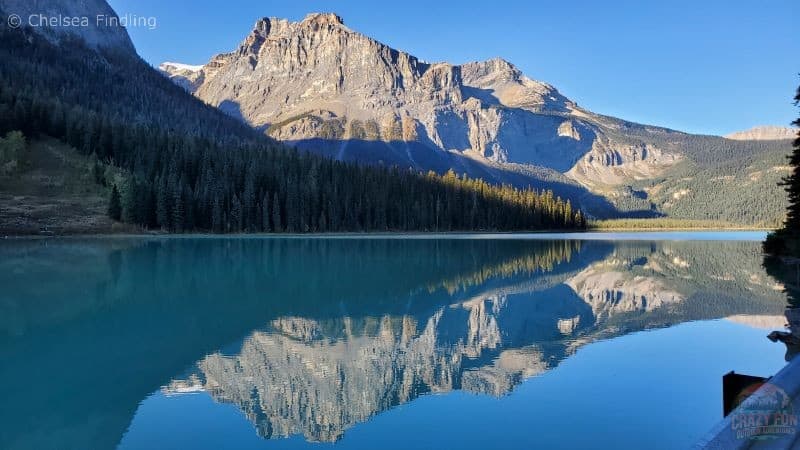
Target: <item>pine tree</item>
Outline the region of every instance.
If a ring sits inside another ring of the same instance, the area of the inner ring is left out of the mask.
[[[164,229],[170,229],[170,214],[169,196],[167,190],[166,184],[163,180],[158,182],[156,196],[156,211],[157,225]]]
[[[785,255],[800,256],[800,132],[795,140],[792,153],[789,157],[789,161],[792,171],[781,183],[788,195],[788,203],[786,219],[781,229],[769,234],[764,244],[765,252],[774,256]],[[794,100],[796,106],[800,106],[800,87],[798,87]],[[792,124],[800,127],[800,117]]]
[[[281,209],[277,192],[273,195],[272,210],[272,228],[274,232],[281,232],[282,230],[281,214],[280,209]]]
[[[172,219],[172,229],[178,233],[183,232],[185,219],[184,203],[181,192],[180,188],[177,188],[173,198]]]
[[[94,158],[91,164],[91,170],[90,168],[91,175],[95,183],[103,185],[105,181],[103,176],[104,172],[101,165],[98,160]]]
[[[565,205],[564,208],[564,223],[568,226],[572,224],[573,214],[572,210],[571,201],[567,200]]]
[[[138,188],[135,178],[131,177],[128,181],[122,197],[122,220],[129,223],[134,223],[140,221],[140,217],[138,215],[138,199],[139,195]]]
[[[115,183],[112,188],[109,201],[108,212],[108,216],[115,221],[120,221],[122,213],[121,200],[119,192]]]
[[[261,230],[267,233],[271,231],[270,222],[270,212],[269,199],[269,195],[267,192],[262,199],[262,226]]]
[[[230,222],[230,227],[232,232],[239,232],[243,231],[243,211],[242,204],[238,197],[235,194],[231,201]]]
[[[212,219],[211,217],[212,231],[215,233],[220,233],[224,231],[224,222],[222,205],[220,200],[218,196],[215,196],[213,201],[212,210]]]
[[[785,178],[783,184],[788,195],[789,203],[784,229],[787,232],[794,235],[800,234],[800,133],[794,142],[794,148],[792,153],[789,158],[790,164],[792,167],[792,172],[789,176]],[[800,106],[800,86],[798,89],[795,98],[795,105]],[[800,126],[800,117],[792,123],[796,126]]]

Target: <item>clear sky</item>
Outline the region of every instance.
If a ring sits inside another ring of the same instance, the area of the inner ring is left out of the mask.
[[[310,12],[335,12],[353,29],[427,61],[466,62],[500,56],[512,62],[531,78],[548,82],[579,104],[595,112],[696,133],[723,134],[761,124],[787,125],[799,115],[791,100],[800,81],[800,0],[716,0],[622,1],[574,0],[569,2],[524,0],[464,1],[405,0],[401,2],[346,0],[109,0],[119,15],[156,16],[156,28],[128,28],[140,55],[155,66],[166,60],[201,65],[216,53],[233,50],[260,17],[271,16],[299,20]]]

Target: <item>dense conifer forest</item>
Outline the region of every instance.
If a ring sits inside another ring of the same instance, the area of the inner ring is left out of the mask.
[[[579,228],[585,225],[581,212],[551,193],[490,184],[451,173],[425,174],[394,167],[359,166],[313,156],[285,147],[187,94],[134,55],[89,49],[80,41],[65,38],[56,45],[34,33],[7,29],[3,23],[0,38],[0,136],[19,131],[29,140],[45,135],[63,141],[95,161],[90,169],[109,190],[109,216],[150,229],[173,231],[256,232],[395,231],[518,230]],[[120,185],[103,176],[108,166],[122,169],[127,175]]]

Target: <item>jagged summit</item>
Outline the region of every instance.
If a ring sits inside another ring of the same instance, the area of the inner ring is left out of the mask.
[[[334,13],[310,13],[305,16],[302,22],[303,24],[324,25],[344,25],[344,22],[340,16]]]
[[[252,40],[252,36],[257,36],[261,38],[277,38],[282,37],[286,38],[302,29],[313,32],[319,31],[323,29],[336,27],[343,31],[351,31],[344,26],[344,22],[338,15],[331,13],[311,13],[306,15],[302,21],[296,22],[292,22],[284,18],[272,17],[263,17],[256,22],[249,36],[245,39],[245,43]]]
[[[490,59],[482,61],[475,61],[463,64],[463,66],[475,66],[478,71],[483,75],[491,73],[499,73],[507,75],[511,79],[516,79],[522,76],[522,72],[513,64],[507,60],[501,57],[494,57]]]

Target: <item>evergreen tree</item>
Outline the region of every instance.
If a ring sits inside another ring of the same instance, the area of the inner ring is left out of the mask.
[[[116,221],[121,220],[122,211],[121,200],[119,192],[115,183],[112,188],[109,200],[108,211],[108,216],[112,219]]]
[[[231,201],[231,210],[229,219],[229,223],[230,231],[235,232],[239,232],[243,231],[243,211],[242,204],[238,197],[234,195]]]
[[[122,197],[122,220],[131,223],[141,222],[142,221],[139,214],[139,194],[135,178],[131,177],[128,181]]]
[[[6,134],[5,138],[0,138],[0,173],[2,173],[4,166],[11,166],[15,170],[20,170],[25,164],[26,156],[25,158],[26,141],[24,135],[19,131],[11,131]]]
[[[773,255],[790,255],[800,257],[800,132],[795,140],[792,153],[788,157],[792,172],[781,183],[788,195],[788,205],[786,218],[782,228],[768,235],[763,247],[767,253]],[[800,106],[800,87],[798,87],[794,98],[796,106]],[[800,128],[800,117],[792,123]]]
[[[790,164],[792,168],[792,173],[784,179],[784,183],[785,189],[788,194],[789,204],[784,229],[791,234],[798,234],[800,231],[800,133],[794,142],[794,148],[792,153],[789,158]],[[795,96],[795,105],[800,106],[800,86]],[[800,117],[792,123],[793,125],[800,126]]]
[[[172,217],[172,230],[178,232],[178,233],[183,232],[184,226],[185,217],[184,204],[181,191],[180,189],[176,189],[173,200]]]
[[[271,232],[270,219],[269,193],[267,193],[263,196],[262,203],[262,226],[261,231],[266,232]]]
[[[281,208],[277,192],[273,194],[272,211],[272,228],[274,232],[280,233],[282,230],[281,212]]]
[[[170,216],[169,197],[165,183],[162,181],[157,185],[156,210],[157,224],[163,229],[170,229]]]
[[[221,233],[224,229],[224,222],[222,206],[221,202],[218,196],[215,196],[213,202],[211,223],[212,231],[216,233]]]

